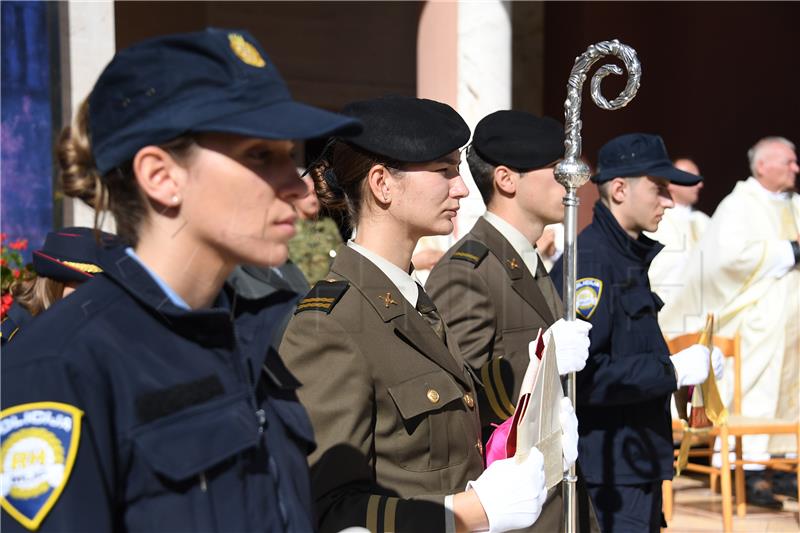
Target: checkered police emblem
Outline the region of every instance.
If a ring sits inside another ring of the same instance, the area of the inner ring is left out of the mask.
[[[57,501],[65,486],[72,470],[79,443],[82,411],[70,405],[54,402],[35,402],[11,407],[0,412],[0,436],[2,440],[0,447],[0,488],[2,492],[0,503],[5,511],[29,530],[36,530]]]

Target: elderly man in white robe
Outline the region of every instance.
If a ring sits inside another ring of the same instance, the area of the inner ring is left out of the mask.
[[[660,316],[665,331],[698,331],[706,311],[717,315],[720,336],[733,336],[738,330],[742,337],[742,414],[746,416],[797,419],[799,414],[800,380],[800,246],[800,202],[795,183],[799,170],[794,143],[782,137],[767,137],[757,142],[748,152],[752,176],[736,184],[733,191],[718,206],[698,247],[691,255],[684,270],[685,284],[667,302]],[[797,453],[794,436],[754,436],[744,438],[743,453],[747,459],[766,459],[770,454]],[[732,396],[733,372],[726,372],[723,390],[729,401]]]

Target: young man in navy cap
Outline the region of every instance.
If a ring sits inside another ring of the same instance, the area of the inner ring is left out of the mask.
[[[588,485],[603,531],[658,531],[664,522],[661,512],[661,483],[673,475],[673,448],[669,408],[670,394],[679,387],[704,382],[709,370],[709,352],[704,346],[694,345],[671,357],[657,321],[657,314],[663,303],[650,288],[647,271],[651,261],[663,246],[641,233],[656,230],[665,210],[674,206],[666,186],[670,183],[691,185],[703,178],[675,169],[660,136],[636,133],[621,136],[610,141],[599,152],[599,172],[591,178],[599,186],[600,198],[594,208],[594,221],[577,237],[578,257],[576,291],[578,317],[592,324],[590,353],[585,368],[577,374],[577,410],[580,424],[579,463]],[[562,290],[563,263],[560,259],[553,268],[552,275],[558,289]],[[722,354],[715,353],[714,371],[721,372]]]
[[[488,209],[471,230],[448,251],[429,276],[426,287],[461,349],[465,359],[481,379],[482,385],[478,396],[485,440],[492,433],[493,426],[513,415],[523,378],[529,363],[529,343],[535,339],[539,328],[556,337],[559,373],[563,374],[583,368],[588,352],[588,332],[591,326],[584,322],[567,322],[558,319],[563,315],[563,305],[534,246],[546,225],[562,221],[565,212],[561,201],[566,190],[554,180],[554,165],[563,155],[564,128],[555,120],[517,111],[497,111],[478,122],[467,157],[472,175]],[[558,531],[562,519],[561,490],[559,486],[552,489],[542,515],[533,528],[543,531]],[[565,437],[565,456],[574,461],[575,439],[568,431]],[[572,405],[565,399],[563,416],[574,419]]]

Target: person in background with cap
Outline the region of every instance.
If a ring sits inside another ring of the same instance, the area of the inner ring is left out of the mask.
[[[554,166],[563,155],[564,127],[553,119],[519,111],[498,111],[485,117],[477,124],[467,157],[471,173],[487,207],[486,211],[471,230],[448,251],[432,272],[425,285],[458,344],[466,361],[481,380],[479,401],[484,442],[488,439],[495,426],[514,414],[516,400],[530,360],[529,346],[541,328],[547,337],[555,336],[559,373],[564,374],[582,369],[588,356],[590,324],[577,321],[567,322],[562,319],[563,305],[535,247],[546,224],[563,221],[564,209],[561,201],[566,191],[554,178]],[[543,531],[558,531],[563,520],[560,484],[552,489],[535,529]],[[563,422],[570,429],[564,436],[565,470],[577,455],[577,423],[570,400],[565,398],[561,406]]]
[[[656,319],[663,302],[650,289],[647,271],[650,263],[663,246],[642,234],[655,231],[665,211],[674,205],[668,190],[669,183],[691,185],[703,178],[676,169],[669,159],[662,138],[656,135],[633,133],[612,139],[599,150],[598,173],[591,178],[598,186],[600,198],[595,205],[593,221],[577,238],[576,308],[578,317],[591,323],[589,358],[585,368],[577,374],[577,410],[579,422],[579,463],[604,532],[657,532],[665,525],[661,511],[661,483],[673,477],[673,447],[669,406],[671,392],[682,386],[700,384],[709,373],[709,352],[705,346],[695,345],[671,356]],[[563,260],[558,260],[551,273],[557,288],[562,291]],[[717,349],[714,356],[714,372],[720,374],[723,355]]]
[[[537,519],[545,497],[543,457],[535,448],[523,463],[511,459],[494,462],[485,472],[474,377],[428,295],[410,276],[412,252],[420,236],[451,233],[460,200],[469,193],[459,173],[459,148],[469,140],[469,128],[450,106],[429,100],[395,96],[349,104],[343,112],[364,122],[364,133],[350,138],[333,140],[312,173],[321,203],[330,211],[345,211],[355,229],[355,239],[340,247],[326,280],[318,282],[300,303],[279,350],[291,372],[304,384],[298,392],[312,419],[319,448],[310,456],[313,489],[320,531],[331,532],[354,526],[364,526],[374,533],[405,532],[505,531],[529,526]]]
[[[72,293],[79,285],[93,278],[95,274],[102,272],[99,262],[100,249],[116,245],[116,237],[110,234],[83,227],[67,227],[57,231],[48,233],[43,248],[33,252],[33,266],[36,276],[30,279],[16,281],[10,288],[14,301],[0,325],[0,342],[3,346],[21,331],[29,322],[56,302]]]
[[[103,272],[38,318],[4,350],[2,380],[2,531],[313,531],[313,522],[306,454],[313,448],[313,431],[293,389],[298,386],[269,345],[275,319],[287,311],[285,302],[242,303],[223,284],[236,264],[279,265],[285,260],[296,217],[291,203],[306,192],[291,158],[292,139],[360,131],[358,121],[294,102],[274,65],[249,32],[211,28],[200,32],[156,37],[118,52],[101,74],[74,124],[62,137],[59,155],[65,192],[90,201],[99,212],[109,207],[125,245],[102,254]]]

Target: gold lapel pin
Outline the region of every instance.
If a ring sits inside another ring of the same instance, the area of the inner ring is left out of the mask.
[[[391,293],[387,292],[385,295],[379,295],[378,298],[382,300],[386,308],[389,308],[390,305],[397,305],[397,303],[393,298]]]
[[[517,258],[512,258],[506,261],[509,267],[512,270],[519,268],[519,265],[516,259]]]

